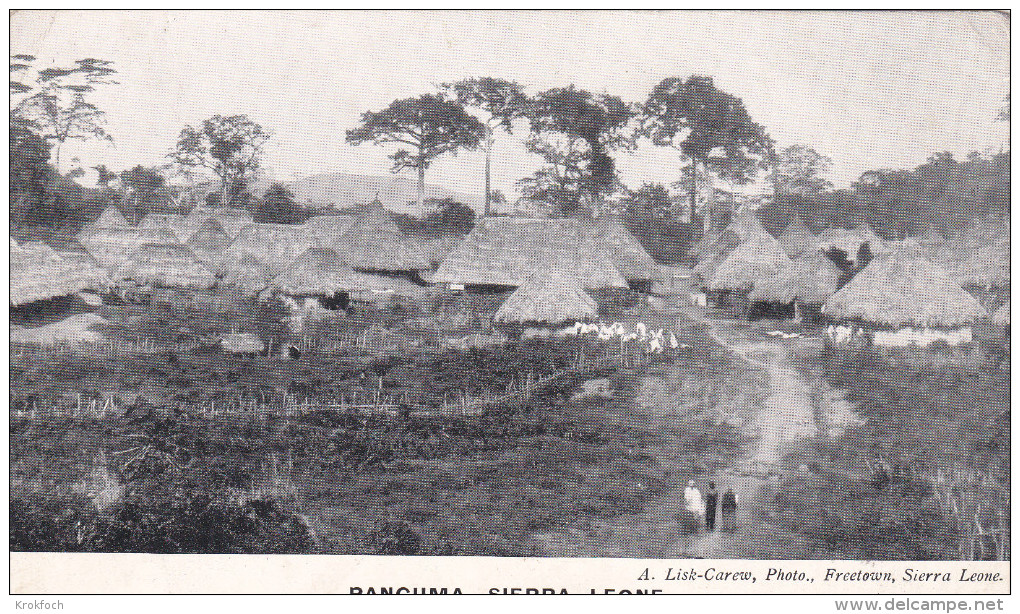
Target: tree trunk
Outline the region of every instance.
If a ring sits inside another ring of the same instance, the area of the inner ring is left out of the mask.
[[[700,161],[695,171],[695,188],[697,192],[699,185],[698,177],[699,171],[704,174],[704,181],[707,186],[707,196],[702,214],[703,214],[703,236],[707,236],[712,230],[713,224],[714,202],[714,192],[706,161]]]
[[[485,168],[485,187],[484,214],[488,217],[491,213],[491,150],[493,142],[492,128],[486,124]]]
[[[418,170],[417,199],[417,203],[418,215],[424,215],[425,183],[425,166],[424,159],[419,155],[417,170]]]
[[[229,184],[228,177],[224,175],[221,181],[221,199],[219,205],[220,207],[224,207],[228,206],[228,190]]]

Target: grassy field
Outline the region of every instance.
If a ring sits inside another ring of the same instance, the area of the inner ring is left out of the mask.
[[[596,523],[642,512],[699,467],[740,447],[736,430],[712,413],[717,403],[746,392],[724,360],[712,360],[718,349],[693,328],[681,334],[692,347],[656,369],[669,373],[662,399],[670,409],[635,409],[635,397],[643,394],[643,369],[612,367],[584,374],[584,379],[609,378],[612,396],[578,395],[583,378],[567,374],[525,400],[494,407],[482,415],[364,415],[316,407],[344,398],[348,403],[382,397],[434,408],[456,394],[499,393],[528,377],[538,377],[568,367],[583,344],[560,340],[537,340],[468,351],[426,349],[379,356],[349,348],[307,351],[297,358],[227,355],[217,349],[214,340],[225,331],[256,332],[281,344],[296,341],[279,323],[278,307],[192,296],[189,300],[154,300],[151,304],[103,306],[104,334],[117,341],[144,344],[145,351],[119,351],[105,355],[73,350],[15,349],[11,365],[11,548],[17,550],[191,552],[287,552],[518,555],[538,553],[532,536],[558,531],[586,532]],[[423,312],[391,317],[381,310],[338,325],[350,336],[377,322],[393,328],[434,328],[437,335],[469,332],[470,322],[442,323],[446,316]]]

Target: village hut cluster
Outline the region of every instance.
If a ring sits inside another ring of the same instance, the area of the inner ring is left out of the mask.
[[[691,295],[694,305],[713,303],[742,317],[779,317],[823,323],[826,336],[835,343],[864,343],[882,346],[927,346],[940,341],[952,346],[972,342],[975,324],[1008,325],[1009,285],[1009,224],[1001,218],[979,218],[955,237],[945,241],[931,228],[921,236],[895,241],[882,240],[866,223],[852,229],[830,228],[816,234],[796,216],[775,239],[763,228],[752,211],[736,217],[726,229],[702,238],[690,251],[699,261],[694,270],[702,290]]]
[[[188,214],[148,214],[133,226],[112,206],[75,236],[81,248],[75,257],[61,257],[43,244],[11,245],[15,279],[12,285],[12,306],[82,292],[130,300],[161,289],[198,293],[226,289],[256,301],[276,296],[291,309],[290,326],[299,333],[308,319],[360,305],[389,305],[403,301],[419,301],[432,294],[489,296],[500,301],[499,308],[487,314],[491,337],[548,335],[574,322],[597,322],[602,302],[622,294],[633,300],[650,292],[659,268],[638,240],[613,216],[592,220],[503,217],[482,217],[465,237],[435,241],[402,233],[390,212],[376,201],[355,214],[320,215],[296,225],[256,223],[245,210],[226,208],[196,208]],[[258,344],[244,342],[245,349]]]

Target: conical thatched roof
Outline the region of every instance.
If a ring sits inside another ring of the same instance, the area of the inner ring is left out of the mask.
[[[655,273],[655,262],[642,245],[616,216],[605,216],[596,221],[593,228],[593,239],[597,248],[608,249],[612,256],[613,263],[625,279],[632,281],[651,280]]]
[[[143,244],[132,253],[129,261],[117,269],[113,276],[116,281],[131,281],[143,284],[150,284],[166,287],[174,287],[204,289],[212,288],[216,281],[215,275],[199,261],[191,250],[180,244]]]
[[[233,241],[216,218],[209,218],[185,243],[202,262],[215,262],[219,260],[225,250]]]
[[[810,251],[792,259],[790,263],[783,266],[776,275],[755,282],[749,298],[754,301],[762,301],[788,303],[797,300],[807,304],[823,304],[836,290],[840,272],[830,259],[819,252]]]
[[[754,210],[744,210],[734,216],[724,230],[711,232],[705,235],[687,251],[700,261],[717,259],[720,254],[731,250],[741,243],[745,242],[751,237],[760,233],[767,233]]]
[[[525,282],[512,293],[494,315],[494,321],[504,323],[525,323],[529,322],[549,324],[556,324],[571,320],[588,320],[596,317],[598,308],[596,301],[582,289],[576,280],[550,270],[546,270],[527,277]]]
[[[232,263],[231,267],[227,269],[222,284],[239,288],[244,294],[249,296],[257,294],[269,287],[270,282],[274,275],[272,268],[250,254],[245,254],[237,261]]]
[[[594,242],[590,230],[583,227],[578,220],[505,217],[487,217],[478,221],[473,229],[442,263],[432,278],[435,283],[520,286],[531,273],[551,265],[580,280],[580,286],[590,289],[609,287],[628,288],[626,281],[609,258]]]
[[[394,221],[391,213],[380,205],[372,205],[357,217],[356,221],[348,231],[344,233],[338,246],[342,256],[353,268],[368,271],[406,271],[425,270],[430,268],[430,263],[424,252],[414,239],[403,235]]]
[[[251,213],[244,209],[228,207],[211,208],[201,207],[196,207],[189,214],[186,219],[189,235],[195,232],[210,218],[215,218],[221,225],[226,233],[232,238],[236,238],[244,227],[251,225],[255,223]]]
[[[782,268],[791,264],[789,259],[775,238],[763,230],[751,237],[731,252],[717,268],[708,287],[713,290],[727,290],[746,291],[751,289],[755,283],[777,274]]]
[[[12,249],[10,255],[10,304],[16,306],[39,300],[43,300],[74,293],[87,289],[102,290],[107,288],[110,282],[105,270],[101,269],[90,262],[69,260],[61,257],[48,246],[39,242],[29,242]]]
[[[371,276],[356,272],[346,264],[337,252],[329,248],[317,248],[309,248],[295,260],[288,269],[272,280],[272,285],[284,293],[294,296],[322,295],[329,296],[341,291],[369,291],[378,285],[371,280]]]
[[[848,260],[854,261],[861,245],[867,241],[871,254],[881,254],[889,251],[880,237],[879,238],[868,225],[863,224],[852,230],[840,228],[830,228],[823,231],[817,237],[818,246],[822,249],[837,248],[843,250],[847,255]]]
[[[968,324],[988,314],[983,307],[939,266],[902,250],[876,258],[841,289],[828,299],[823,308],[825,314],[836,319],[853,319],[897,327],[907,325],[939,327],[947,328]]]
[[[101,265],[108,268],[117,267],[127,263],[133,251],[145,244],[162,244],[171,245],[180,243],[176,235],[167,230],[158,230],[131,228],[108,228],[86,230],[79,233],[76,238]]]
[[[1008,301],[997,309],[992,316],[993,323],[1001,325],[1010,325],[1010,301]]]
[[[935,259],[958,283],[964,286],[991,287],[1005,288],[1010,286],[1010,266],[1009,225],[1007,220],[994,216],[975,220],[959,235],[942,244],[936,252]]]
[[[341,246],[343,235],[351,229],[357,221],[357,217],[353,215],[340,214],[336,215],[321,215],[310,218],[303,225],[310,237],[314,239],[317,245],[330,248],[340,252],[337,248]]]
[[[112,205],[106,207],[97,219],[87,226],[90,228],[95,229],[110,228],[126,228],[131,226],[118,208]]]
[[[788,256],[793,257],[798,256],[806,252],[816,250],[817,246],[817,238],[810,230],[799,216],[795,216],[793,220],[789,223],[777,239],[785,252]]]
[[[181,242],[185,242],[191,235],[194,230],[190,226],[186,217],[180,214],[163,214],[151,213],[146,215],[139,221],[138,228],[143,229],[167,230],[174,233]]]
[[[301,225],[266,224],[252,224],[243,228],[231,245],[224,250],[221,264],[227,272],[239,263],[247,254],[271,268],[275,276],[287,269],[295,259],[311,247],[320,247]]]

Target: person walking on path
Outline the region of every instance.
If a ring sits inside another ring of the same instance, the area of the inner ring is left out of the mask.
[[[708,489],[705,495],[705,522],[707,531],[714,531],[716,522],[716,512],[718,500],[718,492],[715,483],[710,480]]]
[[[721,528],[723,531],[732,532],[736,530],[736,511],[738,503],[737,495],[733,492],[732,488],[728,488],[721,498]]]
[[[697,487],[694,480],[690,480],[684,491],[685,508],[694,515],[698,526],[700,526],[704,515],[704,504],[700,490]]]

